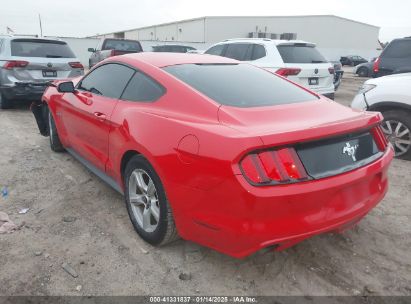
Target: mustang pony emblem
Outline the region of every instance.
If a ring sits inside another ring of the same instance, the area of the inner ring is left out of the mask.
[[[355,156],[357,148],[360,146],[358,145],[351,146],[349,142],[347,142],[343,149],[343,154],[347,154],[348,156],[352,157],[353,161],[356,161],[356,156]]]

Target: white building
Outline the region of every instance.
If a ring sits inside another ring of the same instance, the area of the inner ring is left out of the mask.
[[[156,25],[95,36],[91,38],[110,37],[141,40],[144,50],[150,51],[152,45],[165,44],[169,43],[190,45],[200,49],[205,49],[212,44],[230,38],[262,37],[280,39],[298,39],[316,43],[321,52],[330,60],[339,60],[340,56],[349,55],[359,55],[368,58],[378,56],[380,47],[378,41],[379,27],[331,15],[315,15],[311,16],[238,16],[204,17]]]

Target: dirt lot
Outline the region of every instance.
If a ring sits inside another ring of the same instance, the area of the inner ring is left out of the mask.
[[[13,110],[0,111],[0,188],[7,184],[9,191],[9,198],[0,198],[0,211],[7,212],[15,223],[24,227],[14,233],[0,236],[0,295],[235,295],[411,295],[411,186],[411,162],[395,160],[390,170],[391,188],[385,200],[365,218],[356,228],[341,235],[328,234],[313,238],[281,253],[263,252],[243,260],[237,260],[192,243],[181,241],[160,249],[151,247],[137,237],[128,218],[122,197],[89,172],[69,155],[52,153],[49,148],[47,139],[38,135],[31,113],[24,106]],[[362,80],[346,76],[336,98],[338,102],[348,105]],[[69,263],[79,276],[75,279],[62,268],[62,263]],[[30,208],[26,214],[18,214],[19,208]],[[186,274],[185,281],[178,278],[182,273]]]

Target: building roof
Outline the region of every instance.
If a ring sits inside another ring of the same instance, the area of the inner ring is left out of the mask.
[[[88,37],[93,37],[97,36],[108,35],[123,32],[127,32],[144,29],[155,27],[163,26],[182,23],[188,22],[208,19],[235,18],[279,18],[277,19],[284,18],[320,18],[329,17],[341,19],[346,21],[355,23],[371,27],[378,28],[378,29],[381,27],[350,19],[334,15],[295,15],[291,16],[206,16],[188,19],[184,19],[182,20],[146,26],[135,28],[125,30],[121,30],[107,33],[93,35]]]

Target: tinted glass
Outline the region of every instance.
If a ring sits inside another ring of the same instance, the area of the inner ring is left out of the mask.
[[[256,60],[265,57],[266,55],[265,47],[261,45],[255,44],[254,46],[252,55],[251,60]]]
[[[104,43],[103,48],[105,50],[114,50],[123,51],[138,52],[142,51],[141,44],[137,41],[120,40],[110,39],[106,39]]]
[[[397,40],[399,41],[394,41],[390,44],[389,45],[383,53],[383,57],[394,58],[411,58],[411,40]]]
[[[287,81],[269,72],[251,65],[245,64],[184,64],[166,67],[164,69],[190,86],[212,99],[221,104],[238,107],[251,107],[268,106],[301,102],[318,99],[315,96]]]
[[[56,58],[75,58],[74,54],[65,42],[59,41],[55,41],[35,39],[15,39],[11,41],[11,56],[28,57],[33,57]]]
[[[79,86],[79,90],[85,90],[95,94],[118,99],[121,95],[128,82],[135,71],[132,69],[122,65],[116,64],[107,64],[97,68],[88,74],[82,81]]]
[[[304,44],[299,45],[298,43],[294,45],[278,45],[277,47],[282,58],[285,63],[323,63],[327,61],[318,51],[315,47]]]
[[[121,98],[122,100],[137,101],[148,102],[157,100],[164,94],[165,90],[162,86],[155,81],[149,77],[140,72],[136,72],[136,73],[130,81],[127,86]]]
[[[252,44],[243,44],[237,43],[235,44],[228,44],[227,49],[224,56],[230,58],[238,60],[243,61],[248,59],[246,55],[250,48],[252,48]]]
[[[216,55],[220,56],[222,53],[225,45],[217,45],[213,47],[206,51],[205,54]]]

